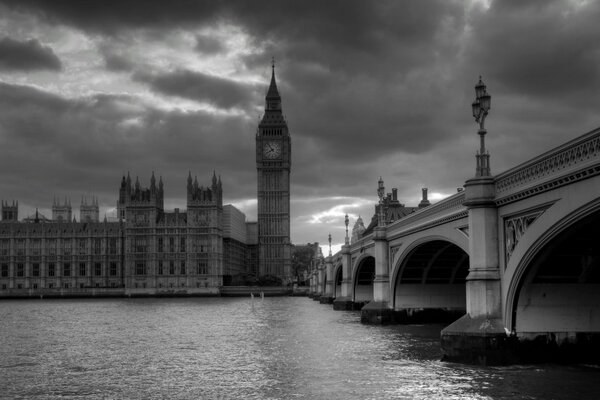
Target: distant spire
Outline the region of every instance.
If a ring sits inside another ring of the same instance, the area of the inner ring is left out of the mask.
[[[267,101],[270,100],[280,100],[280,94],[279,94],[276,82],[275,73],[275,65],[274,58],[273,56],[272,63],[272,75],[270,84],[266,97]]]

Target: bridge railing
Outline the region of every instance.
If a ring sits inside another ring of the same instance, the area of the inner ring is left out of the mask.
[[[466,208],[463,204],[465,199],[465,191],[460,191],[440,201],[406,216],[398,220],[387,226],[388,236],[393,235],[397,232],[406,232],[416,228],[422,227],[424,228],[436,222],[441,223],[450,217],[466,212]]]
[[[588,168],[590,164],[600,164],[600,128],[598,128],[528,161],[504,172],[496,176],[495,183],[496,195],[498,198],[506,196],[510,194],[534,183],[538,183],[547,179],[575,170]]]

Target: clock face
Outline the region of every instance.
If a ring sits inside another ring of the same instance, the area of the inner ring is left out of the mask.
[[[270,141],[272,142],[266,142],[264,145],[263,150],[263,154],[264,158],[271,159],[275,159],[280,157],[281,153],[281,147],[279,143],[280,142],[274,142]]]

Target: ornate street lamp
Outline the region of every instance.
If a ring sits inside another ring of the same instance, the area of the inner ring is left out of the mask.
[[[332,256],[332,252],[331,245],[332,239],[331,234],[328,235],[329,249],[329,254],[330,258]]]
[[[378,182],[378,187],[377,192],[379,199],[378,225],[378,226],[382,227],[385,225],[384,208],[384,191],[385,193],[384,183],[381,177],[380,178]]]
[[[349,218],[347,214],[345,216],[345,227],[346,231],[345,240],[345,245],[348,245],[349,243],[348,230],[349,222]]]
[[[487,132],[484,126],[485,119],[487,116],[491,107],[491,96],[487,93],[486,86],[480,76],[478,82],[475,87],[476,98],[472,105],[472,110],[473,116],[479,125],[478,133],[480,136],[480,149],[476,157],[477,161],[476,176],[490,176],[489,152],[485,148],[485,135]]]

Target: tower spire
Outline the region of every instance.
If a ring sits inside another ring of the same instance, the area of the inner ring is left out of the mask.
[[[267,92],[266,99],[266,110],[281,110],[281,98],[277,87],[275,75],[275,62],[273,56],[272,61],[272,74],[270,84]]]

